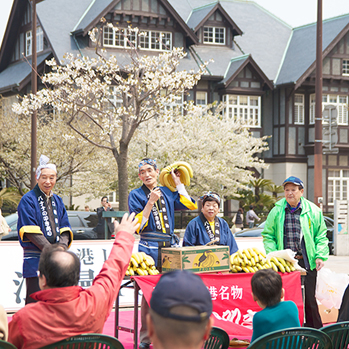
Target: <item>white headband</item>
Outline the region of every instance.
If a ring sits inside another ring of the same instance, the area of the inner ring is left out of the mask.
[[[40,178],[41,172],[42,169],[47,168],[54,170],[57,174],[56,165],[52,164],[49,164],[49,159],[47,156],[43,155],[41,155],[39,161],[39,165],[36,171],[36,176],[37,180]]]

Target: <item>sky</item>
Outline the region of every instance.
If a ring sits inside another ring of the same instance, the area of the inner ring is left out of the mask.
[[[254,0],[254,1],[285,22],[293,27],[297,27],[303,25],[315,22],[317,18],[317,4],[318,0]],[[347,13],[349,13],[349,0],[323,0],[323,18],[325,19]],[[0,42],[2,42],[3,35],[11,8],[13,0],[0,0]],[[249,0],[239,0],[242,1],[251,1]]]

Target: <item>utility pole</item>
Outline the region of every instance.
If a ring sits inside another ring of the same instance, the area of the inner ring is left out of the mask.
[[[322,191],[322,63],[322,0],[318,0],[317,19],[316,53],[316,68],[315,97],[315,127],[314,162],[314,203],[318,205],[322,209],[323,202]]]
[[[32,63],[31,80],[32,94],[37,94],[37,78],[36,74],[37,70],[37,63],[36,26],[36,0],[32,0],[32,59]],[[36,177],[37,155],[37,111],[33,111],[31,122],[31,189],[35,188],[36,182]]]

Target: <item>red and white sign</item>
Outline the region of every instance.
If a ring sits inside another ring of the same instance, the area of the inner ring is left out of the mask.
[[[214,326],[220,327],[224,329],[230,334],[236,337],[252,337],[252,322],[253,314],[261,309],[253,300],[251,292],[251,278],[253,274],[242,273],[240,274],[199,274],[211,295],[213,306]],[[280,274],[283,282],[283,287],[285,290],[285,300],[293,300],[298,307],[300,323],[303,324],[303,306],[301,286],[301,280],[299,272]],[[155,276],[139,276],[133,277],[141,289],[149,304],[152,292],[160,277],[160,274]]]

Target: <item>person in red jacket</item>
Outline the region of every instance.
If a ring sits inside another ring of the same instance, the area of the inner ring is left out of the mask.
[[[132,213],[129,217],[125,214],[120,224],[116,221],[114,226],[115,240],[109,256],[98,275],[94,280],[92,286],[86,289],[78,286],[80,270],[80,262],[78,257],[73,253],[58,245],[50,245],[44,248],[40,258],[38,274],[39,278],[39,285],[41,290],[31,295],[38,302],[29,304],[16,313],[9,324],[9,342],[13,344],[19,349],[36,349],[72,336],[84,333],[102,333],[104,324],[110,313],[129,263],[131,257],[134,241],[133,233],[140,227]]]

